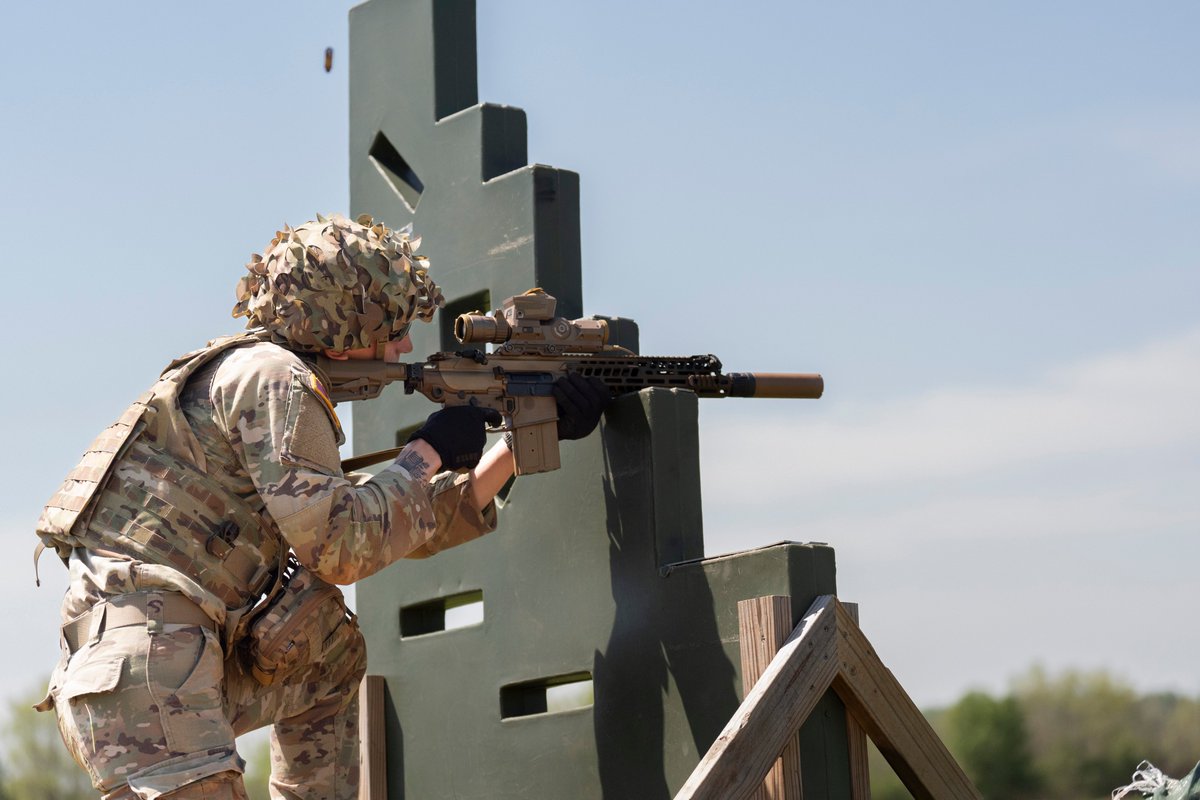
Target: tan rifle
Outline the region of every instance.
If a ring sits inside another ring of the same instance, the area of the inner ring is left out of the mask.
[[[560,468],[556,402],[552,391],[555,380],[571,372],[601,379],[615,395],[653,387],[687,389],[702,397],[821,398],[824,379],[818,374],[753,373],[723,373],[721,362],[714,355],[674,356],[644,356],[608,343],[608,323],[601,319],[566,319],[555,316],[556,298],[538,289],[506,299],[500,309],[489,314],[475,313],[459,315],[454,322],[454,335],[462,345],[494,345],[492,353],[473,348],[434,354],[424,362],[338,361],[318,355],[316,367],[330,381],[329,394],[334,402],[375,398],[391,382],[403,382],[405,394],[420,393],[440,405],[472,405],[496,409],[504,416],[503,430],[511,431],[516,475],[553,471]],[[342,467],[348,471],[395,456],[400,447],[346,459]]]

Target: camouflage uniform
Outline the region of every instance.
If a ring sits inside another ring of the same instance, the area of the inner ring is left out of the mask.
[[[105,798],[245,797],[234,736],[273,723],[271,793],[274,798],[356,798],[358,780],[357,689],[366,665],[364,642],[353,620],[337,614],[321,622],[315,640],[325,642],[306,667],[267,688],[255,681],[236,654],[242,630],[237,619],[275,579],[279,558],[290,550],[301,564],[330,583],[350,584],[403,557],[422,557],[489,532],[495,525],[495,508],[474,509],[468,476],[445,473],[428,485],[394,463],[374,476],[342,473],[337,446],[345,439],[322,382],[302,358],[261,331],[230,339],[176,361],[156,386],[95,444],[44,512],[38,533],[69,563],[71,581],[63,605],[63,652],[41,710],[56,709],[63,740]],[[94,460],[106,449],[113,452],[109,466]]]

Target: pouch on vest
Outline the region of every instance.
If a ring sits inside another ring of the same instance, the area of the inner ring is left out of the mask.
[[[347,609],[341,590],[318,577],[293,559],[289,559],[281,590],[252,621],[240,645],[245,667],[261,685],[269,686],[328,656],[334,656],[344,649],[346,642],[358,635],[356,617]]]

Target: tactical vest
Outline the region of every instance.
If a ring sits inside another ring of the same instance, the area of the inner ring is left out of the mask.
[[[44,508],[36,528],[43,547],[53,547],[65,563],[73,547],[104,550],[145,562],[172,567],[193,579],[232,609],[245,607],[272,586],[287,548],[273,522],[206,474],[206,457],[180,406],[178,398],[190,376],[218,356],[234,348],[263,341],[263,334],[247,333],[219,339],[170,363],[157,382],[96,439]]]

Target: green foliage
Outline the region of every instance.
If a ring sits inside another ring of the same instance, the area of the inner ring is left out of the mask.
[[[870,787],[872,800],[912,800],[912,796],[892,770],[876,747],[872,742],[869,746],[869,753],[868,760],[870,772]]]
[[[1188,698],[1173,694],[1163,693],[1142,698],[1138,705],[1138,717],[1133,723],[1138,740],[1147,743],[1143,756],[1171,776],[1178,778],[1190,772],[1200,758],[1200,698]]]
[[[93,800],[97,795],[85,771],[74,762],[62,741],[53,712],[39,713],[31,707],[44,696],[44,683],[38,690],[9,703],[0,734],[3,751],[4,770],[0,780],[0,800]]]
[[[268,784],[270,773],[270,756],[269,741],[264,740],[255,743],[245,742],[239,742],[239,749],[245,748],[243,755],[247,763],[244,778],[245,787],[250,800],[269,800]]]
[[[1057,678],[1049,678],[1041,668],[1035,668],[1016,683],[1014,695],[1025,717],[1038,771],[1043,780],[1046,796],[1063,799],[1107,796],[1115,786],[1127,783],[1134,768],[1147,754],[1149,743],[1138,736],[1138,698],[1132,689],[1103,673],[1068,672]]]
[[[1200,757],[1200,700],[1167,693],[1139,697],[1129,686],[1101,672],[1067,672],[1054,677],[1037,667],[1014,682],[1012,692],[998,699],[982,692],[970,692],[949,708],[927,711],[925,715],[987,800],[1092,800],[1108,796],[1113,788],[1128,784],[1136,765],[1145,758],[1173,777],[1186,776]],[[910,800],[910,794],[873,747],[870,764],[874,800]]]
[[[945,722],[945,743],[987,800],[1017,800],[1033,795],[1039,784],[1033,765],[1024,715],[1015,698],[1009,697],[997,700],[982,692],[970,692],[947,711]]]

